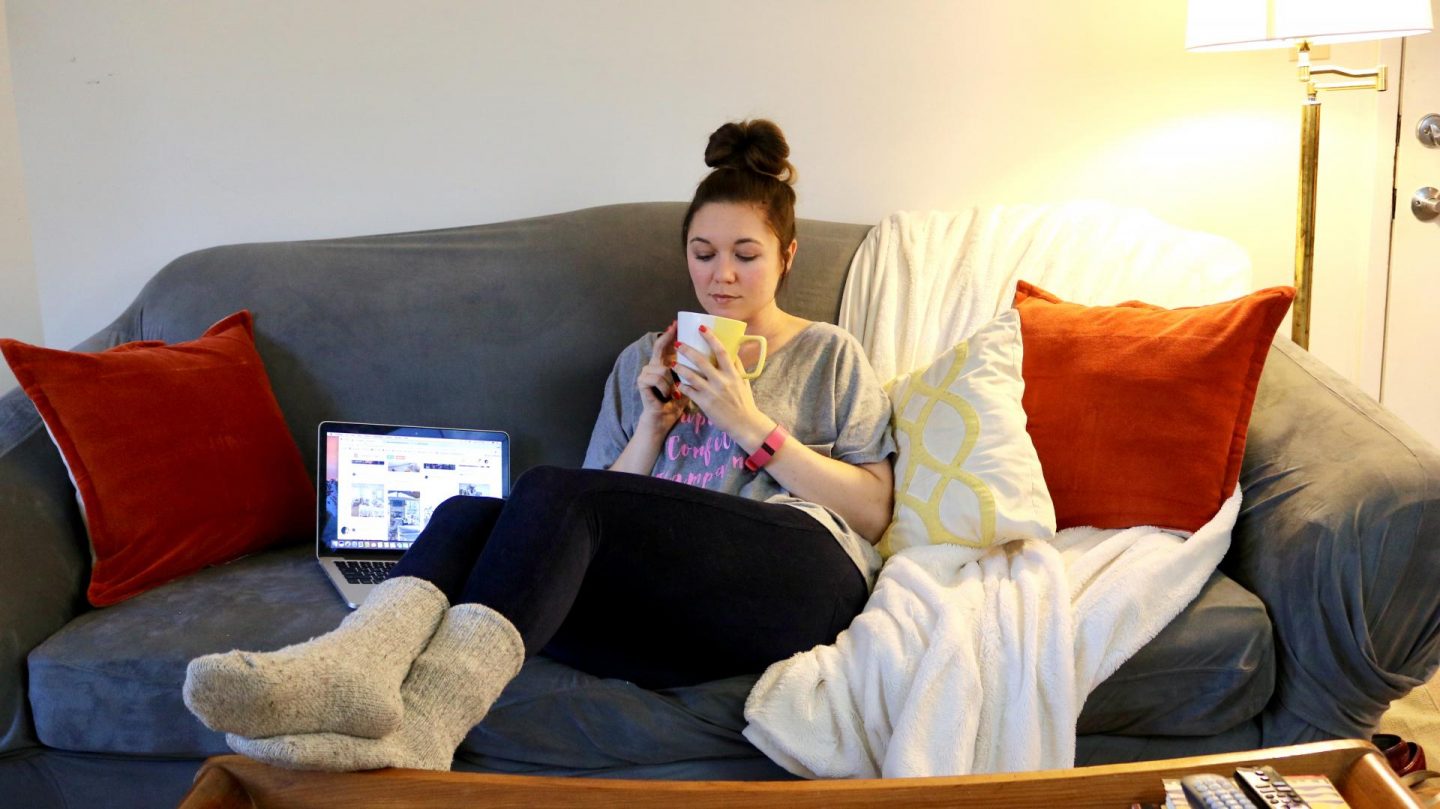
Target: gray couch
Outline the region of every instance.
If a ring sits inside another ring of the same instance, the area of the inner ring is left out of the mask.
[[[313,467],[315,425],[323,418],[501,428],[513,437],[515,474],[537,463],[579,464],[613,357],[628,341],[694,305],[681,254],[679,202],[611,206],[477,227],[321,241],[225,246],[185,255],[162,270],[118,319],[80,346],[93,351],[134,339],[187,340],[242,306],[255,313],[260,351],[294,438]],[[1197,601],[1089,697],[1080,720],[1079,764],[1124,761],[1366,735],[1390,701],[1428,677],[1440,657],[1440,491],[1440,457],[1394,417],[1283,338],[1271,351],[1255,408],[1242,478],[1246,498],[1230,554]],[[29,401],[17,390],[0,400],[0,791],[26,806],[174,806],[204,756],[227,752],[222,739],[190,717],[179,698],[184,665],[193,656],[226,648],[276,648],[332,628],[347,611],[312,562],[309,538],[190,576],[104,610],[86,608],[87,548],[72,486]],[[752,676],[658,693],[595,678],[542,658],[531,661],[457,755],[457,770],[667,778],[778,778],[786,776],[743,740],[741,706]],[[848,264],[868,226],[802,220],[798,264],[781,303],[799,315],[834,321]]]

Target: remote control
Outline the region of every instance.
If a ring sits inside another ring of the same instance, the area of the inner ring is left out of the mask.
[[[1309,807],[1308,803],[1298,795],[1292,786],[1271,766],[1251,766],[1239,768],[1235,772],[1235,778],[1247,795],[1261,806],[1294,808]]]
[[[1210,772],[1182,777],[1181,783],[1184,793],[1191,806],[1200,809],[1256,809],[1257,805],[1230,779]]]

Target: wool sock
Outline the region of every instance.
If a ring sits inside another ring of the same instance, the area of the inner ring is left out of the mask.
[[[404,710],[399,690],[417,655],[425,648],[449,605],[446,596],[427,580],[403,576],[383,581],[335,630],[305,642],[264,653],[237,651],[202,656],[189,662],[183,693],[185,704],[208,728],[254,737],[330,731],[377,739],[399,728]]]
[[[524,658],[524,642],[515,627],[499,613],[480,604],[466,603],[450,608],[426,650],[417,658],[401,690],[405,715],[398,731],[378,740],[337,733],[298,734],[255,739],[229,734],[226,741],[234,751],[267,763],[292,769],[350,771],[395,767],[449,771],[455,751],[467,733],[483,719],[502,690],[519,670]]]

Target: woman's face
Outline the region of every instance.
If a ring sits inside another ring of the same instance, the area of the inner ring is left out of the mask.
[[[782,252],[777,237],[768,226],[759,208],[742,203],[707,203],[694,213],[687,239],[687,262],[693,287],[701,305],[709,314],[747,321],[773,303],[778,283],[793,257],[795,244]]]

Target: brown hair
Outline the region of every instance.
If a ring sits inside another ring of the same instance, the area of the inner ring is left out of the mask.
[[[690,226],[696,212],[707,203],[738,203],[754,205],[759,208],[769,227],[778,239],[783,264],[785,251],[796,238],[795,207],[796,196],[792,185],[796,177],[795,167],[787,160],[790,150],[784,134],[776,124],[766,119],[756,119],[737,123],[726,123],[711,134],[705,152],[705,163],[714,169],[700,183],[685,215],[682,230],[682,248],[687,245]],[[789,272],[782,267],[781,286]]]

